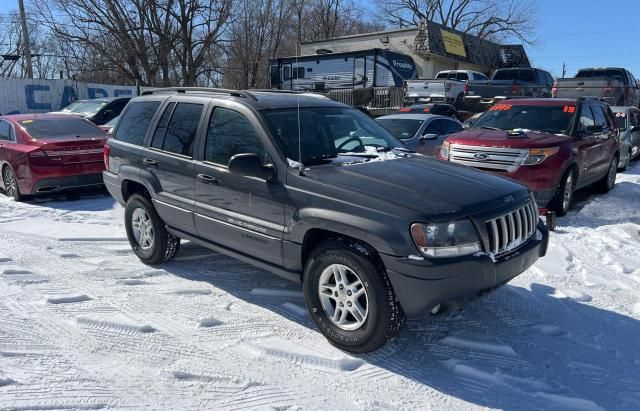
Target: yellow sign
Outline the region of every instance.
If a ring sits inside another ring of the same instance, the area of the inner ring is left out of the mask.
[[[452,54],[464,57],[466,57],[466,54],[462,37],[460,35],[446,31],[441,29],[441,31],[445,47],[446,52]]]

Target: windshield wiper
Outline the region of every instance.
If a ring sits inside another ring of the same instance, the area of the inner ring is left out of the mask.
[[[491,130],[495,130],[499,131],[503,129],[501,129],[496,127],[486,126],[482,126],[479,128]]]

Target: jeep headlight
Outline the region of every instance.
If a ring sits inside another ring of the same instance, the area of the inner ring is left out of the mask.
[[[441,258],[471,255],[481,251],[481,246],[478,234],[470,220],[466,219],[462,220],[457,220],[444,223],[431,223],[427,224],[415,223],[411,225],[411,235],[416,245],[422,254],[427,257],[437,257]]]
[[[559,152],[559,147],[548,147],[550,148],[534,149],[530,149],[526,157],[522,160],[522,165],[536,165],[541,163],[548,157],[555,154]]]

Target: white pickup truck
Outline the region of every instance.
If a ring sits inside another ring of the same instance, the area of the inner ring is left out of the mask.
[[[434,79],[427,79],[407,80],[405,83],[405,104],[436,102],[442,102],[454,105],[462,104],[465,93],[465,86],[468,80],[489,80],[484,74],[478,72],[467,70],[447,70],[438,72]]]

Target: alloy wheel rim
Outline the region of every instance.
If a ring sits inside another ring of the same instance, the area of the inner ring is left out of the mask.
[[[331,322],[341,329],[348,331],[356,330],[362,327],[367,320],[369,304],[366,287],[356,272],[345,265],[339,264],[331,264],[323,270],[320,276],[318,287],[318,292],[323,310]]]
[[[572,174],[569,174],[566,181],[564,189],[563,198],[563,209],[565,212],[569,208],[571,201],[573,189],[572,184]]]
[[[4,178],[6,190],[8,196],[11,197],[15,198],[17,192],[17,188],[15,179],[12,174],[10,170],[6,169],[4,174]]]
[[[147,212],[141,208],[136,208],[132,214],[132,229],[134,237],[138,245],[145,251],[149,250],[153,247],[154,241],[154,232],[151,220]]]

